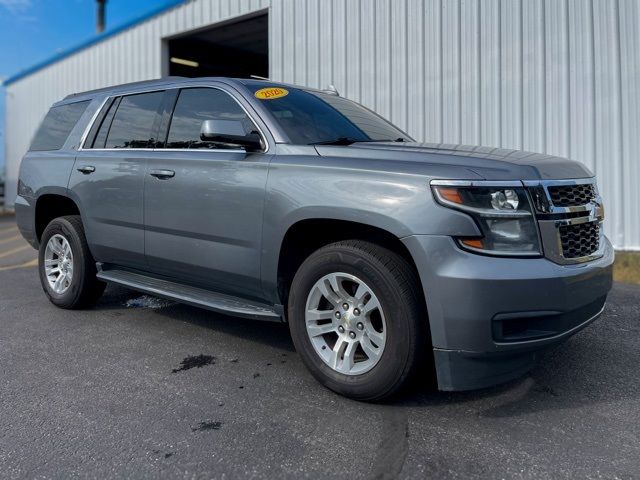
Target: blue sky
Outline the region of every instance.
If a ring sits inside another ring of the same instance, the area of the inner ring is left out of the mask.
[[[93,37],[95,33],[95,0],[0,0],[0,79],[9,77],[19,72]],[[143,15],[168,2],[165,0],[107,0],[107,30]],[[4,125],[5,121],[4,98],[4,90],[0,88],[0,173],[4,164]]]

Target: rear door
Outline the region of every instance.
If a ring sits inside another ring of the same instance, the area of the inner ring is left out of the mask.
[[[82,149],[78,153],[69,186],[80,205],[86,234],[93,254],[97,261],[141,268],[145,266],[144,247],[144,223],[143,218],[144,178],[146,165],[152,155],[160,120],[160,113],[164,92],[160,91],[109,98],[95,122]]]
[[[153,159],[147,164],[144,195],[147,263],[154,272],[186,282],[226,292],[255,296],[261,296],[260,273],[260,252],[265,188],[270,156],[265,152],[247,153],[244,149],[200,141],[200,130],[203,121],[212,119],[241,120],[247,133],[258,128],[238,99],[222,88],[194,87],[175,91],[174,100],[165,115],[164,148],[155,150]]]

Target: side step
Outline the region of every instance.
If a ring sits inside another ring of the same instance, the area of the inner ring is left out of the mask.
[[[228,295],[206,290],[119,269],[104,269],[99,263],[97,277],[102,281],[115,283],[135,290],[171,300],[229,315],[260,320],[281,321],[281,316],[269,305],[251,301]]]

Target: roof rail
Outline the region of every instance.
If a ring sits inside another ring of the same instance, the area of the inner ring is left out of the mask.
[[[79,96],[89,95],[99,93],[106,91],[120,89],[125,89],[133,87],[149,85],[150,86],[156,85],[160,85],[174,80],[178,80],[187,78],[188,77],[174,76],[169,76],[158,79],[140,81],[114,85],[92,90],[79,92],[75,92],[66,96],[64,99],[65,100]]]

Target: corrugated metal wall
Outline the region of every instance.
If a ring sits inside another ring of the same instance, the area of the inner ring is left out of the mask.
[[[160,76],[162,69],[161,38],[270,6],[270,66],[272,79],[318,87],[334,84],[342,94],[375,110],[421,140],[449,143],[467,143],[523,149],[570,157],[583,162],[597,174],[607,209],[606,232],[618,248],[640,249],[640,162],[634,158],[640,146],[640,2],[634,0],[194,0],[23,79],[8,87],[8,163],[13,166],[26,149],[33,131],[51,103],[70,92]],[[7,173],[15,179],[15,167]]]

